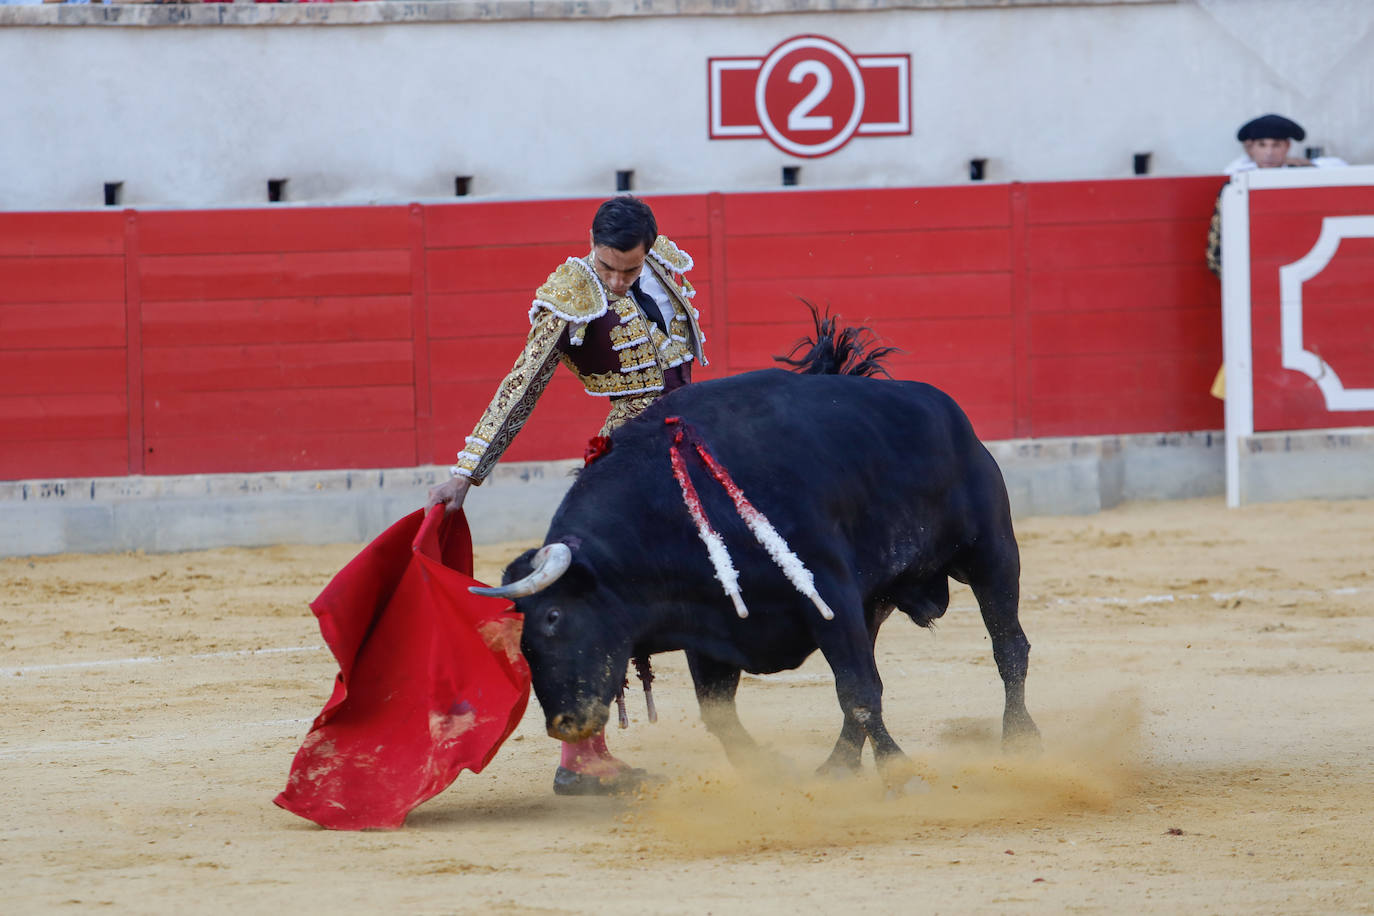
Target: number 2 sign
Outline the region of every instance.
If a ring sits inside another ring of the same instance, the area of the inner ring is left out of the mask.
[[[910,54],[852,54],[835,40],[816,35],[799,35],[783,41],[763,57],[713,57],[708,59],[709,139],[744,139],[765,137],[783,151],[798,157],[822,157],[838,150],[856,136],[910,135]]]

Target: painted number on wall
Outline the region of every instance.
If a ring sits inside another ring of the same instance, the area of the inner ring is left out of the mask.
[[[812,158],[830,155],[856,136],[910,135],[910,54],[853,54],[834,40],[818,35],[799,35],[783,41],[764,57],[718,57],[708,58],[709,139],[768,138],[776,147],[794,156]]]

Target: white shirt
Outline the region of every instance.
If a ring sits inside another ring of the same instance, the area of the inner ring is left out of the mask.
[[[1258,165],[1247,155],[1243,154],[1225,167],[1224,172],[1228,176],[1243,172],[1257,169]],[[1311,159],[1313,167],[1339,167],[1348,166],[1347,162],[1337,157],[1328,157],[1324,156]]]
[[[648,295],[658,307],[664,319],[663,326],[670,328],[675,314],[675,307],[669,294],[662,286],[658,278],[651,268],[646,265],[643,269],[638,280],[640,290]],[[653,316],[649,316],[651,321]]]

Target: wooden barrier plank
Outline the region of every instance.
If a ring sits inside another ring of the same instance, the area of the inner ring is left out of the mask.
[[[1024,183],[1028,203],[1027,220],[1032,225],[1067,224],[1093,224],[1150,220],[1209,220],[1218,194],[1227,181],[1222,175],[1188,178],[1129,178],[1125,179]]]
[[[144,300],[271,298],[277,297],[409,294],[411,276],[409,251],[357,250],[349,251],[222,255],[151,256],[139,258],[139,276]]]
[[[1370,212],[1370,196],[1368,187],[1333,186],[1325,187],[1282,189],[1266,189],[1252,193],[1250,197],[1250,209],[1252,220],[1256,223],[1265,222],[1270,218],[1278,216],[1286,217],[1340,215],[1363,215]],[[1283,222],[1272,224],[1282,228]]]
[[[1145,353],[1141,354],[1110,354],[1037,357],[1030,362],[1035,396],[1042,400],[1077,400],[1085,402],[1122,398],[1145,402],[1199,402],[1210,397],[1209,390],[1220,362],[1206,355],[1193,353]]]
[[[1040,226],[1032,226],[1027,230],[1031,270],[1082,268],[1095,266],[1194,265],[1203,263],[1209,218],[1197,218],[1189,220],[1163,220]]]
[[[126,444],[126,404],[123,394],[108,391],[91,393],[23,395],[0,394],[0,441],[20,444],[48,440],[115,439]]]
[[[124,301],[120,300],[0,304],[0,349],[56,349],[94,347],[125,347],[125,326]]]
[[[891,276],[838,278],[822,276],[785,279],[740,280],[730,283],[736,317],[742,321],[757,321],[762,316],[809,316],[802,300],[808,301],[825,311],[842,316],[845,324],[866,324],[882,335],[886,321],[908,317],[973,317],[1011,314],[1011,273],[969,273],[965,274],[918,274]]]
[[[730,236],[726,242],[729,281],[805,277],[852,277],[938,273],[1004,272],[1010,269],[1009,235],[1002,229],[957,229],[927,232],[875,232],[749,237]]]
[[[1220,325],[1214,310],[1209,308],[1180,308],[1141,312],[1110,311],[1092,312],[1036,313],[1031,322],[1031,357],[1050,355],[1082,355],[1112,353],[1135,353],[1200,352],[1212,354],[1220,360]]]
[[[0,303],[31,303],[109,300],[124,300],[124,258],[120,256],[40,256],[0,258]]]
[[[530,328],[528,314],[534,290],[437,293],[429,294],[427,311],[431,339],[472,337],[516,341],[523,341]]]
[[[1163,308],[1204,307],[1215,309],[1218,325],[1220,321],[1220,290],[1218,280],[1206,269],[1200,258],[1195,266],[1179,264],[1134,266],[1078,267],[1030,271],[1028,278],[1028,309],[1033,312],[1061,311],[1065,312],[1096,311],[1107,309],[1127,311],[1150,311]]]
[[[211,436],[227,429],[243,434],[276,434],[284,454],[293,454],[297,447],[292,444],[302,434],[330,431],[343,433],[361,431],[404,433],[407,438],[413,433],[413,398],[410,386],[359,386],[348,388],[283,389],[185,392],[163,390],[147,392],[146,431],[150,444],[153,438]]]
[[[195,346],[209,344],[248,344],[267,341],[294,343],[358,340],[408,340],[411,333],[410,301],[403,295],[331,296],[273,298],[178,300],[145,303],[143,307],[143,337],[146,347]]]
[[[245,391],[271,389],[286,391],[304,388],[350,388],[364,380],[368,386],[401,386],[413,383],[412,349],[407,341],[369,340],[344,342],[270,343],[252,345],[148,347],[144,349],[144,385],[147,392],[160,398],[172,392]]]
[[[498,247],[509,245],[570,247],[574,252],[588,245],[590,225],[600,200],[586,199],[563,199],[543,201],[459,202],[426,205],[426,238],[429,249]]]
[[[886,189],[855,189],[830,191],[734,193],[724,195],[726,220],[731,237],[827,233],[839,227],[853,227],[861,233],[984,227],[1006,227],[1009,223],[1006,185],[971,186]]]
[[[126,352],[121,348],[72,348],[32,350],[0,350],[0,389],[7,395],[33,395],[97,393],[122,390],[126,368]]]
[[[408,210],[403,206],[367,206],[359,207],[302,207],[229,210],[143,211],[139,213],[141,253],[145,256],[165,255],[355,251],[408,248]]]
[[[426,255],[426,272],[429,292],[489,292],[510,294],[516,303],[532,301],[534,293],[548,278],[553,271],[570,257],[578,256],[578,250],[566,244],[504,246],[485,248],[429,248]]]
[[[123,214],[118,211],[94,212],[6,212],[0,220],[0,264],[6,264],[9,257],[29,257],[50,256],[69,257],[81,255],[122,255],[124,248]]]
[[[16,480],[73,477],[108,477],[123,476],[128,473],[127,456],[127,440],[121,428],[119,436],[100,438],[90,434],[73,438],[45,439],[27,439],[15,447],[9,447],[0,436],[0,480]]]
[[[1223,424],[1220,402],[1214,399],[1212,404],[1189,405],[1165,402],[1143,405],[1122,400],[1104,399],[1095,401],[1036,399],[1034,405],[1034,437],[1121,435],[1220,429]]]
[[[340,468],[384,468],[411,467],[418,463],[414,453],[413,430],[375,430],[351,428],[335,430],[294,430],[288,438],[278,430],[261,431],[205,432],[190,436],[150,435],[147,445],[146,473],[157,475],[216,473],[243,473]]]
[[[973,318],[967,319],[911,319],[884,324],[883,343],[901,348],[904,359],[920,362],[945,363],[966,362],[978,365],[1010,361],[1012,337],[1010,318]],[[783,326],[777,323],[755,324],[737,324],[732,328],[729,359],[732,366],[738,371],[776,366],[773,356],[787,354],[799,336],[813,334],[808,315],[806,323]]]

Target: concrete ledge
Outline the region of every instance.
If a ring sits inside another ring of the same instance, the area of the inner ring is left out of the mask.
[[[348,543],[368,541],[397,519],[423,506],[429,487],[447,478],[444,466],[403,469],[265,473],[260,474],[37,480],[0,483],[0,556],[139,550],[166,552],[224,546],[258,546],[283,543]],[[1146,436],[1024,440],[988,443],[1003,470],[1016,516],[1093,513],[1131,499],[1163,499],[1223,493],[1223,438],[1215,433]],[[475,542],[485,544],[522,540],[538,544],[581,460],[502,464],[484,485],[471,491],[465,506]]]
[[[225,546],[260,546],[277,543],[331,543],[366,542],[403,516],[423,506],[430,487],[448,477],[446,466],[405,469],[47,480],[0,482],[0,556],[140,550],[166,552]],[[521,539],[539,540],[581,460],[507,465],[498,468],[483,486],[472,490],[465,505],[475,540],[482,544]]]
[[[1374,427],[1257,434],[1240,439],[1240,493],[1241,504],[1302,499],[1374,498]]]
[[[0,482],[0,556],[138,550],[165,552],[224,546],[258,546],[283,543],[362,543],[424,503],[429,487],[447,478],[446,467],[166,477],[96,478]],[[1218,432],[1000,441],[987,444],[1004,473],[1015,516],[1092,514],[1130,500],[1155,500],[1224,495],[1224,436]],[[1374,428],[1261,434],[1242,440],[1241,489],[1243,502],[1374,497]],[[539,543],[581,460],[502,464],[484,486],[471,490],[466,507],[475,543],[517,542]]]
[[[949,10],[1060,6],[1095,6],[1173,4],[1180,0],[386,0],[358,3],[256,3],[239,0],[235,2],[56,3],[0,5],[0,26],[122,26],[126,27],[299,26],[581,20],[654,17],[801,14],[823,12],[874,12],[890,10]]]

